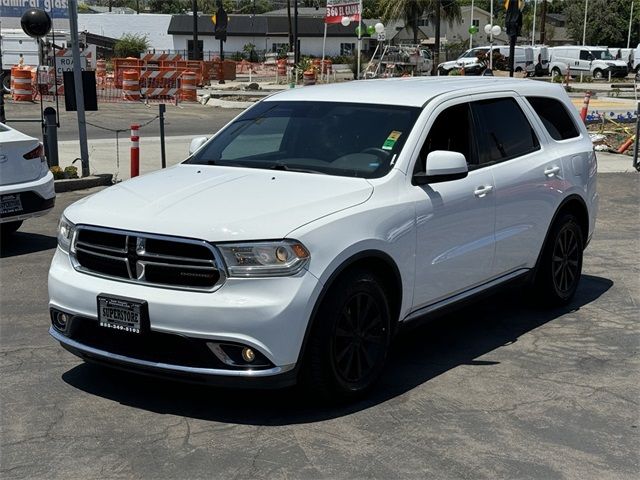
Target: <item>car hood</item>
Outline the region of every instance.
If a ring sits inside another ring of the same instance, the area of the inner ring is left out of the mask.
[[[365,202],[373,192],[373,186],[365,179],[306,173],[216,166],[179,165],[118,184],[75,203],[65,211],[65,215],[72,223],[93,225],[141,232],[180,236],[219,242],[283,238],[294,229],[327,215]]]

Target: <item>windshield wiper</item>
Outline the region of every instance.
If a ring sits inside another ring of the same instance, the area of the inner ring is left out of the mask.
[[[306,173],[310,173],[327,174],[324,172],[318,171],[316,170],[303,168],[291,167],[283,163],[277,163],[273,165],[265,168],[273,170],[289,171]]]

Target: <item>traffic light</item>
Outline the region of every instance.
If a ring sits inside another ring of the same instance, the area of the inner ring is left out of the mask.
[[[221,2],[217,11],[215,15],[215,21],[214,34],[215,38],[219,40],[226,41],[227,35],[228,16],[224,9]]]

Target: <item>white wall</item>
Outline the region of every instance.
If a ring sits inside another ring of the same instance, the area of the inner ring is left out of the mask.
[[[146,35],[151,49],[157,49],[164,50],[173,48],[173,41],[172,36],[167,35],[168,26],[172,16],[160,14],[106,14],[79,14],[78,19],[79,31],[86,30],[94,34],[119,39],[124,33],[129,33]]]

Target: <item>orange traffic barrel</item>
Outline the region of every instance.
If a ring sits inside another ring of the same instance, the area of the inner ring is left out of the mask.
[[[105,77],[106,75],[106,61],[103,59],[101,59],[96,61],[96,76],[99,77]]]
[[[306,85],[314,85],[316,82],[316,74],[315,70],[307,70],[303,72],[303,84]]]
[[[123,72],[122,91],[123,99],[126,101],[140,101],[141,97],[140,95],[139,76],[139,72],[136,70],[126,70]]]
[[[327,59],[328,60],[324,60],[322,72],[325,74],[331,74],[332,72],[332,61]]]
[[[184,71],[181,76],[181,83],[180,96],[181,100],[186,101],[197,101],[196,78],[196,73],[192,71]]]
[[[277,72],[279,76],[285,76],[287,73],[287,66],[286,59],[278,59],[277,62]]]
[[[33,101],[32,78],[32,73],[30,69],[22,68],[18,66],[13,66],[11,70],[11,77],[12,81],[11,83],[12,97],[14,101],[26,101],[30,102]]]

